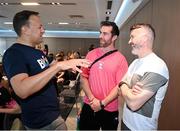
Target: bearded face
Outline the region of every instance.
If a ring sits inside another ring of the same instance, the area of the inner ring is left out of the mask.
[[[110,26],[102,26],[100,30],[100,37],[99,35],[100,42],[100,46],[103,47],[107,47],[112,44],[113,40],[113,38],[112,40],[113,36],[111,32],[112,32],[112,27]]]

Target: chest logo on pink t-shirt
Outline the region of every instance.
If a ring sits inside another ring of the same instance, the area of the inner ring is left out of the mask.
[[[104,65],[104,62],[102,61],[98,61],[98,69],[102,70]]]

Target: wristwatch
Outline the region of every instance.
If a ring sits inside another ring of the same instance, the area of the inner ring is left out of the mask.
[[[129,86],[126,82],[122,81],[118,84],[118,86],[120,89],[123,84],[124,84],[128,86],[129,88]]]
[[[100,101],[100,105],[101,109],[104,109],[105,106],[104,105],[100,99],[99,103]]]

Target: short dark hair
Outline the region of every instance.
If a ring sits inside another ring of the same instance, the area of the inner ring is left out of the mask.
[[[140,27],[145,27],[151,30],[154,38],[155,39],[156,34],[155,33],[155,29],[151,26],[153,25],[142,23],[137,23],[133,25],[130,27],[130,32],[135,29],[142,28]]]
[[[112,32],[111,32],[113,36],[115,35],[119,36],[119,29],[117,25],[116,24],[116,23],[108,21],[102,21],[101,23],[101,27],[104,26],[112,26]]]
[[[22,26],[29,24],[28,21],[30,16],[33,15],[37,15],[40,13],[33,11],[23,10],[23,11],[16,13],[13,19],[13,25],[14,29],[18,36],[21,36],[21,30]]]

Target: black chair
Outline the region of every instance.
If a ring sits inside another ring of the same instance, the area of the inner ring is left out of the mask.
[[[8,114],[6,113],[4,117],[3,124],[3,129],[6,130],[25,130],[25,128],[22,123],[21,120],[21,114]]]
[[[76,100],[80,91],[80,74],[78,74],[76,78],[75,83],[73,87],[66,87],[60,94],[61,97],[64,97],[64,103],[74,103]]]

